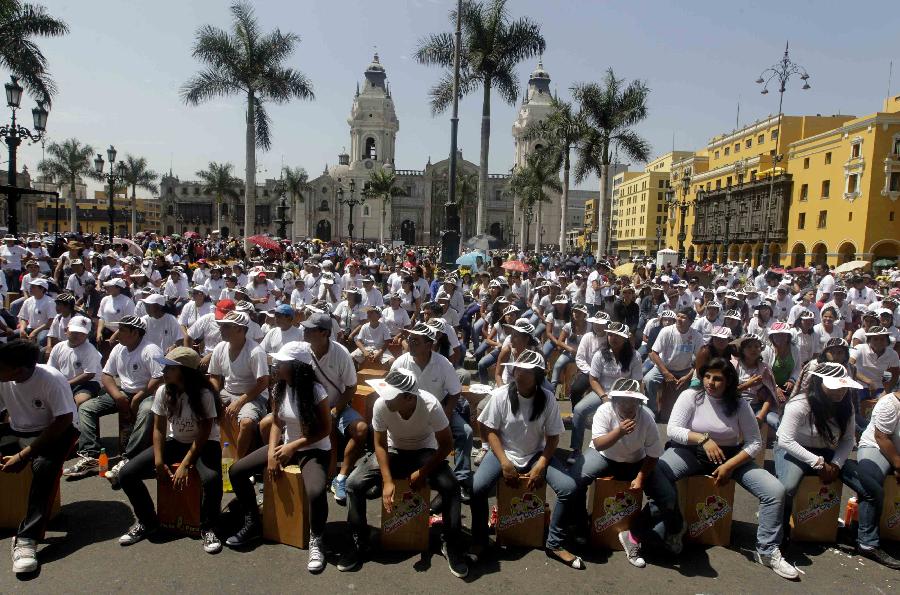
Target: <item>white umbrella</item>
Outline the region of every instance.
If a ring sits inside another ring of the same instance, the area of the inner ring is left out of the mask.
[[[127,246],[129,252],[139,257],[143,257],[144,253],[140,246],[133,241],[129,239],[117,237],[113,240],[113,244],[123,244]]]
[[[860,260],[856,260],[839,265],[833,270],[837,273],[846,273],[850,272],[854,270],[860,269],[870,265],[870,261]]]

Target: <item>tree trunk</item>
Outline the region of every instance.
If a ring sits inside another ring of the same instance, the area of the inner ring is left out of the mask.
[[[70,220],[70,231],[73,233],[77,233],[77,219],[76,196],[76,191],[75,180],[73,177],[70,182],[70,195],[67,200],[70,211],[69,222]]]
[[[559,238],[559,249],[562,256],[566,257],[566,242],[567,220],[568,201],[570,172],[570,150],[567,145],[564,149],[564,156],[563,179],[562,181],[563,189],[561,197],[561,214]]]
[[[475,235],[484,233],[485,226],[489,157],[491,111],[490,106],[491,80],[486,76],[483,83],[483,101],[481,127],[479,177]]]
[[[597,209],[595,217],[595,222],[597,229],[597,239],[596,258],[599,260],[603,258],[606,249],[607,241],[609,210],[610,206],[607,199],[608,189],[608,178],[609,164],[604,162],[601,166],[601,172],[599,184],[600,198],[597,202]]]
[[[519,250],[524,251],[527,246],[527,239],[528,225],[524,213],[524,209],[522,209],[521,228],[519,242],[518,241]]]
[[[256,185],[255,181],[256,169],[256,163],[255,148],[256,144],[254,95],[251,90],[248,95],[245,147],[246,154],[244,208],[244,249],[249,257],[251,244],[245,239],[251,235],[255,218],[255,195]]]
[[[137,224],[136,217],[136,187],[132,184],[131,209],[131,236],[133,239],[136,234],[137,230],[136,228]]]
[[[536,254],[539,254],[541,250],[541,246],[542,214],[542,202],[537,202],[536,225],[536,230],[534,244],[535,248],[534,249]]]

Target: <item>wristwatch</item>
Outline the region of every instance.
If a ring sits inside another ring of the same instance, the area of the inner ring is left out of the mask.
[[[702,438],[700,442],[699,441],[698,446],[703,446],[710,438],[709,433],[707,432],[702,434]]]

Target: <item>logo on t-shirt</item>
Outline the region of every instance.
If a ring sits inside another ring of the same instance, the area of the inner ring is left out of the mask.
[[[33,405],[35,409],[43,410],[45,407],[44,402],[40,399],[34,399],[33,401]]]
[[[133,370],[136,371],[139,369],[139,365],[136,363],[134,364],[133,365]]]

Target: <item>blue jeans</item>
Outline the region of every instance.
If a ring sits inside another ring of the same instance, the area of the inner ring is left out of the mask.
[[[544,357],[545,361],[549,361],[552,354],[556,349],[556,345],[549,340],[548,340],[543,343],[542,349],[542,353]]]
[[[492,451],[485,456],[474,476],[471,504],[473,543],[482,544],[487,543],[488,498],[492,493],[498,481],[503,478],[500,463]],[[575,480],[567,474],[554,457],[546,469],[546,482],[556,494],[557,501],[552,513],[546,545],[547,550],[557,550],[563,547],[565,539],[563,516],[567,503],[574,495],[577,490]],[[527,465],[518,469],[520,474],[528,472],[541,455],[537,454]]]
[[[481,333],[485,322],[484,318],[480,318],[472,324],[471,338],[472,344],[473,349],[477,349],[481,343],[483,338]]]
[[[453,436],[455,453],[453,468],[453,472],[458,482],[462,485],[469,486],[471,481],[471,453],[473,445],[473,431],[471,427],[458,411],[454,411],[449,421],[451,432]]]
[[[856,461],[850,460],[846,461],[842,473],[842,478],[848,486],[858,493],[858,545],[868,548],[875,548],[879,546],[879,525],[883,506],[885,477],[892,472],[892,466],[878,448],[868,447],[863,447],[858,450]]]
[[[649,500],[642,513],[642,524],[647,524],[652,535],[648,532],[648,536],[664,539],[667,535],[679,532],[684,522],[678,506],[677,480],[704,473],[704,466],[697,460],[694,447],[677,445],[667,449],[658,462],[655,470],[645,488]],[[785,500],[785,489],[779,481],[765,470],[758,467],[751,460],[732,472],[732,479],[760,500],[756,549],[762,555],[770,555],[781,543],[783,527],[782,518]]]
[[[488,373],[489,368],[496,363],[499,355],[499,349],[495,349],[479,360],[477,365],[479,381],[484,385],[490,381]]]
[[[595,413],[602,403],[602,399],[593,391],[589,391],[581,398],[573,408],[572,415],[572,427],[570,444],[570,448],[575,451],[580,451],[582,447],[584,434],[587,425],[591,424]]]
[[[791,455],[776,443],[774,450],[774,462],[777,478],[783,484],[785,491],[785,501],[783,517],[785,526],[789,526],[790,517],[792,510],[793,498],[803,477],[817,475],[818,471]],[[810,452],[823,457],[829,463],[834,453],[831,449],[823,449],[809,448]],[[839,478],[843,481],[846,472],[843,467]]]
[[[568,470],[569,475],[576,481],[577,487],[576,495],[572,500],[572,515],[568,516],[568,510],[562,518],[571,518],[576,526],[583,526],[586,519],[586,500],[587,490],[596,478],[612,476],[616,480],[631,482],[636,477],[643,464],[643,459],[633,463],[628,463],[613,461],[591,447],[586,449],[583,454],[578,456],[575,463]],[[644,479],[646,485],[647,478]]]
[[[557,359],[552,370],[550,382],[554,388],[559,384],[561,375],[569,364],[574,362],[574,356],[567,351],[560,354]]]
[[[98,458],[101,448],[99,437],[99,423],[100,417],[118,412],[115,400],[105,392],[83,403],[78,409],[80,435],[78,450],[86,455],[94,458]],[[137,415],[128,442],[122,455],[129,459],[133,458],[139,454],[152,443],[153,414],[151,410],[154,399],[152,395],[148,395],[139,405]]]

